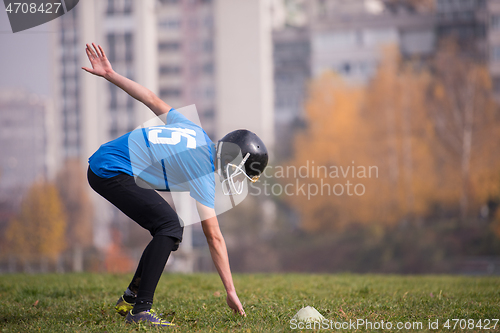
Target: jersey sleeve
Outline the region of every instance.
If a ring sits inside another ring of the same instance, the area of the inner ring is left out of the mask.
[[[202,204],[210,208],[215,208],[215,181],[214,174],[212,173],[196,179],[195,179],[190,182],[190,196]]]
[[[173,108],[168,112],[167,116],[167,120],[166,125],[175,124],[182,124],[182,123],[186,124],[195,125],[183,115],[175,109]]]
[[[202,204],[213,209],[215,206],[215,176],[214,157],[215,147],[211,141],[210,144],[202,149],[205,153],[202,158],[197,159],[197,163],[192,163],[191,166],[197,165],[197,171],[192,174],[200,176],[198,177],[193,177],[191,182],[189,183],[190,191],[190,196]]]

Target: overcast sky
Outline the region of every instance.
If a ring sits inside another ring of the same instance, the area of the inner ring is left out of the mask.
[[[3,1],[0,4],[0,89],[19,88],[23,88],[29,91],[43,95],[50,95],[50,86],[49,77],[50,69],[49,56],[50,24],[45,24],[22,32],[12,33]]]

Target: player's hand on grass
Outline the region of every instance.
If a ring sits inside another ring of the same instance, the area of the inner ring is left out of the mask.
[[[231,292],[228,292],[227,296],[226,301],[228,305],[233,311],[235,314],[239,314],[246,317],[246,315],[242,305],[235,291]]]
[[[86,52],[92,66],[92,69],[87,67],[81,67],[86,71],[92,74],[103,77],[108,74],[112,73],[113,71],[112,67],[104,52],[104,51],[100,45],[97,46],[92,42],[93,50],[89,44],[86,44]]]

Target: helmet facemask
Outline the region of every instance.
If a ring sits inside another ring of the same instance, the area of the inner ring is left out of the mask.
[[[222,188],[224,195],[240,195],[243,191],[245,178],[254,183],[258,180],[260,176],[251,177],[245,172],[244,167],[245,163],[250,156],[248,152],[238,166],[229,162],[226,166],[225,174],[228,176],[222,182]]]
[[[228,157],[227,155],[221,157],[222,153],[222,145],[229,146],[233,146],[236,148],[237,146],[230,143],[219,142],[217,152],[217,169],[222,185],[222,191],[224,195],[239,195],[243,192],[245,179],[247,179],[253,183],[259,179],[259,176],[250,177],[245,170],[245,164],[250,157],[250,153],[247,153],[243,158],[239,164],[230,163],[235,162],[238,158],[238,156],[241,158],[241,152],[239,152],[236,158],[232,159],[233,156]],[[232,162],[225,162],[231,159]]]

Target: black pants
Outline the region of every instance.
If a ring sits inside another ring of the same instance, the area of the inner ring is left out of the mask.
[[[134,276],[128,288],[137,295],[133,311],[135,313],[150,309],[152,304],[155,290],[171,251],[177,250],[182,237],[183,229],[180,225],[178,216],[166,201],[154,190],[137,186],[133,177],[125,174],[121,174],[111,178],[102,178],[95,175],[89,166],[88,171],[88,180],[91,187],[98,193],[118,208],[124,213],[144,228],[150,231],[153,238],[144,251]]]
[[[151,233],[152,236],[159,235],[169,236],[178,240],[178,245],[182,240],[183,228],[181,227],[177,213],[169,205],[155,190],[141,187],[136,184],[134,177],[125,174],[121,174],[111,178],[103,178],[96,176],[89,166],[88,171],[88,180],[90,185],[95,191],[114,205],[129,217]]]

